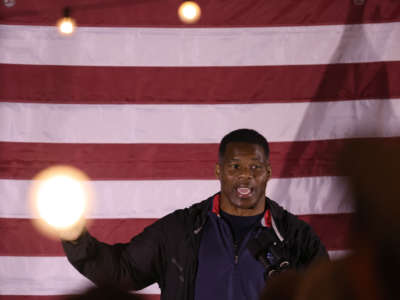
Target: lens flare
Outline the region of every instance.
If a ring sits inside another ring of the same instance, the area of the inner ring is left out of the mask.
[[[77,169],[67,166],[55,166],[40,172],[34,179],[30,193],[30,201],[36,227],[44,234],[52,236],[60,236],[59,232],[65,232],[71,230],[75,227],[83,228],[86,216],[90,208],[92,193],[89,183],[89,178],[82,172]]]
[[[192,24],[198,21],[201,15],[201,10],[198,4],[192,1],[185,1],[185,2],[181,4],[178,10],[178,15],[180,19],[183,23],[190,24]]]

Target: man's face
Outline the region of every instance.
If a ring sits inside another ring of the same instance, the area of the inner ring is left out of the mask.
[[[232,142],[227,145],[225,154],[221,161],[216,165],[216,177],[220,180],[221,188],[221,201],[220,205],[222,210],[233,215],[255,215],[263,212],[265,204],[265,194],[266,186],[271,174],[271,170],[269,162],[262,147],[260,145],[238,142]]]

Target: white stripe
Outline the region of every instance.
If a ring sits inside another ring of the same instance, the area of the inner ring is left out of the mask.
[[[219,191],[219,181],[213,180],[150,181],[92,181],[96,195],[94,209],[90,216],[96,218],[159,218],[177,209],[187,207],[208,197]],[[267,188],[267,195],[295,214],[317,214],[346,213],[352,211],[349,190],[343,177],[309,177],[305,178],[271,179]],[[4,180],[0,181],[0,199],[7,199],[7,201],[0,201],[0,218],[31,218],[28,202],[28,191],[31,181],[23,180]]]
[[[0,295],[55,295],[76,294],[80,292],[93,284],[84,277],[70,265],[65,257],[16,257],[0,256]],[[156,283],[138,292],[145,294],[160,294],[160,289]],[[329,254],[332,259],[336,259],[342,257],[348,253],[348,251],[329,251]]]
[[[60,36],[55,27],[41,26],[0,25],[0,63],[17,64],[110,66],[241,66],[264,65],[297,65],[383,61],[391,61],[400,60],[400,23],[381,23],[379,24],[349,25],[243,28],[117,28],[79,27],[74,35],[69,37]]]
[[[93,284],[70,265],[66,257],[22,257],[0,256],[0,295],[52,295],[75,294],[79,293]],[[154,284],[142,290],[139,293],[150,294],[161,294],[158,285]]]
[[[295,141],[336,139],[369,136],[398,136],[400,132],[400,99],[382,99],[380,100],[363,100],[327,102],[219,105],[88,105],[58,104],[0,103],[0,140],[14,142],[92,143],[219,143],[221,138],[231,130],[244,127],[256,129],[270,141]]]

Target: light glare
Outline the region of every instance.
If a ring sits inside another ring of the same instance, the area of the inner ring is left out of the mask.
[[[61,237],[60,233],[72,232],[76,229],[81,230],[86,222],[85,218],[89,211],[92,197],[92,192],[90,188],[88,177],[82,172],[77,169],[67,166],[55,166],[41,172],[34,178],[30,193],[30,202],[32,211],[34,215],[33,221],[39,231],[51,237]]]
[[[194,23],[198,21],[201,15],[201,10],[198,4],[192,1],[187,1],[183,3],[179,7],[178,11],[178,15],[181,21],[188,24]]]
[[[191,19],[195,18],[196,14],[196,8],[192,6],[185,6],[183,9],[183,14],[187,19]]]
[[[77,179],[64,175],[58,175],[42,182],[38,190],[37,201],[39,216],[44,219],[45,222],[56,228],[64,228],[72,225],[78,221],[85,211],[85,193],[84,188]]]
[[[58,23],[58,25],[57,25],[60,32],[61,33],[67,35],[69,35],[73,33],[75,29],[75,23],[73,19],[68,17],[63,17]]]

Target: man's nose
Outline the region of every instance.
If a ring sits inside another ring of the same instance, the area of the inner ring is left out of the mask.
[[[253,175],[251,170],[250,167],[243,166],[240,170],[239,177],[240,178],[251,178],[252,176]]]

